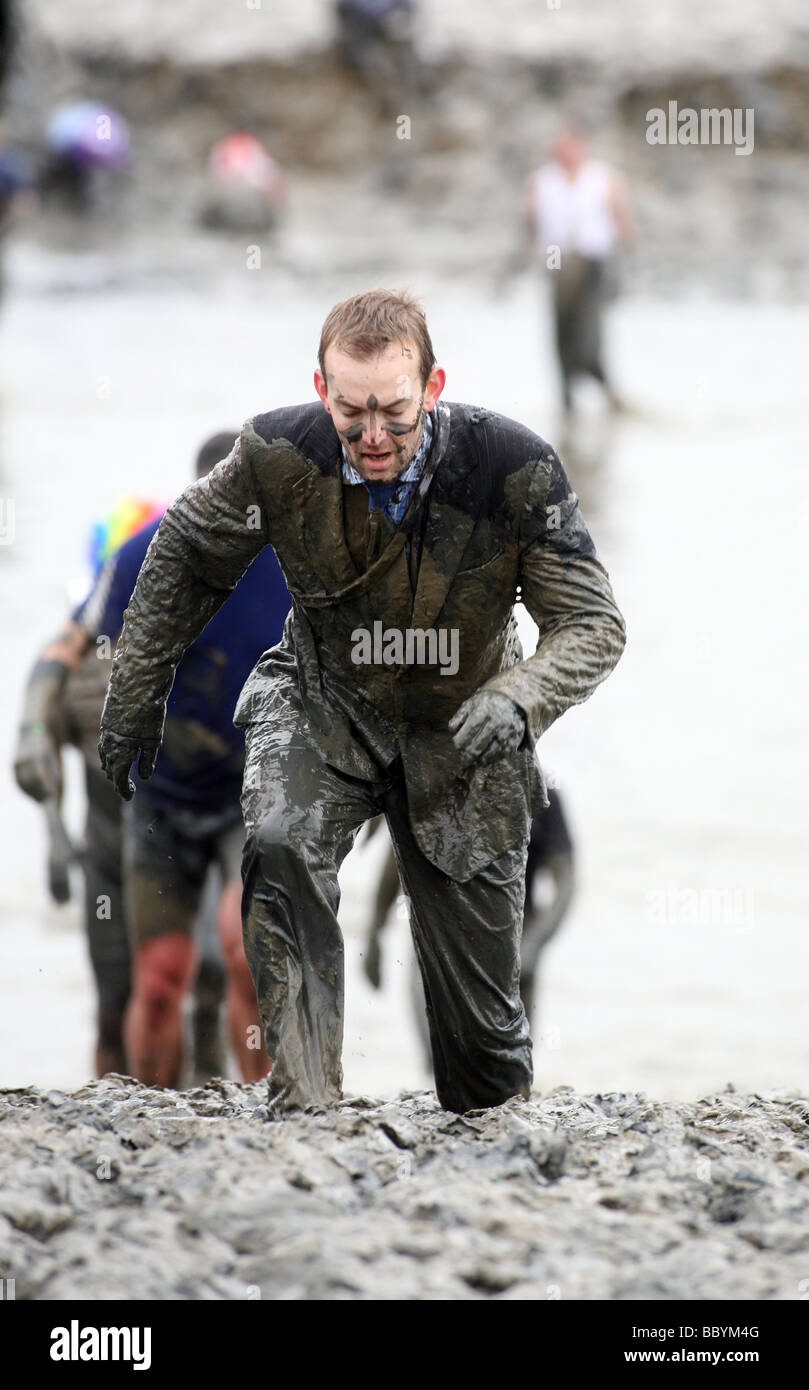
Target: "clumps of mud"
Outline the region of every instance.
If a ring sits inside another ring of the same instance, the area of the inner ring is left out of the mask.
[[[460,1117],[441,1110],[432,1093],[409,1093],[390,1103],[352,1097],[331,1110],[267,1120],[265,1085],[218,1081],[184,1093],[156,1090],[114,1074],[70,1094],[28,1088],[0,1093],[0,1277],[14,1278],[17,1299],[243,1300],[248,1299],[797,1299],[809,1274],[809,1100],[792,1095],[719,1094],[693,1103],[654,1103],[641,1093],[578,1096],[569,1088]]]

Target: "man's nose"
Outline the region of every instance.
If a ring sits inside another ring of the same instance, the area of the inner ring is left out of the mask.
[[[383,441],[385,431],[383,423],[375,416],[371,416],[364,426],[362,438],[364,442],[370,445],[377,444]]]

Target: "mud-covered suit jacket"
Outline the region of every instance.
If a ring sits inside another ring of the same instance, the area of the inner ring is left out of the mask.
[[[376,509],[373,519],[388,528],[368,569],[358,568],[346,541],[340,439],[320,402],[258,415],[246,423],[230,455],[170,505],[145,558],[118,643],[101,727],[122,735],[156,740],[162,733],[165,704],[180,657],[264,545],[272,543],[294,602],[280,644],[263,655],[244,687],[234,718],[238,725],[300,717],[301,706],[327,763],[352,776],[371,780],[400,753],[414,835],[428,859],[452,878],[464,881],[527,836],[530,818],[548,803],[533,747],[541,735],[569,706],[586,699],[617,663],[624,645],[624,623],[559,459],[548,444],[518,423],[482,409],[439,401],[423,481],[398,528]],[[490,765],[464,768],[446,724],[465,699],[483,688],[509,696],[527,717],[522,747]],[[356,634],[380,621],[390,627],[457,630],[459,664],[456,674],[442,674],[441,664],[356,665]],[[512,608],[520,598],[540,629],[536,652],[524,661]]]

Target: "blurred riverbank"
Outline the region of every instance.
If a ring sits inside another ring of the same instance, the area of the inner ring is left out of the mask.
[[[134,159],[130,174],[94,227],[50,216],[30,224],[23,237],[54,249],[90,247],[121,275],[146,266],[165,276],[244,268],[245,237],[206,244],[196,228],[208,149],[226,131],[246,127],[264,139],[290,176],[290,204],[277,236],[260,240],[265,261],[298,286],[340,273],[382,278],[391,264],[406,279],[427,265],[446,278],[492,276],[514,243],[524,177],[540,162],[559,123],[576,118],[589,127],[595,151],[625,174],[638,223],[636,245],[624,264],[624,283],[634,291],[664,293],[703,285],[725,296],[792,299],[809,295],[809,259],[799,211],[809,196],[809,87],[809,20],[799,0],[753,1],[708,12],[699,3],[647,5],[631,0],[605,8],[590,0],[554,9],[525,0],[497,5],[423,0],[417,38],[431,92],[403,103],[410,125],[407,139],[337,58],[332,8],[327,0],[224,6],[216,0],[169,8],[147,0],[121,7],[85,0],[60,7],[30,0],[15,78],[8,91],[9,131],[37,156],[49,108],[88,94],[119,107],[132,127]],[[646,143],[647,112],[674,99],[681,108],[739,108],[756,114],[753,153],[739,158],[731,145],[661,146]]]

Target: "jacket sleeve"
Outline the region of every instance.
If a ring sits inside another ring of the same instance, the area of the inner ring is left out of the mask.
[[[614,599],[607,572],[598,559],[573,491],[558,457],[546,445],[542,457],[527,464],[527,486],[519,529],[519,580],[521,600],[540,630],[535,654],[486,683],[485,689],[504,693],[522,709],[526,717],[528,736],[533,743],[572,705],[585,701],[616,666],[625,645],[625,623]]]
[[[249,459],[238,438],[230,454],[203,478],[190,485],[167,510],[149,546],[126,612],[113,660],[111,676],[100,727],[127,737],[161,739],[167,699],[183,653],[221,606],[267,540],[267,526]]]

